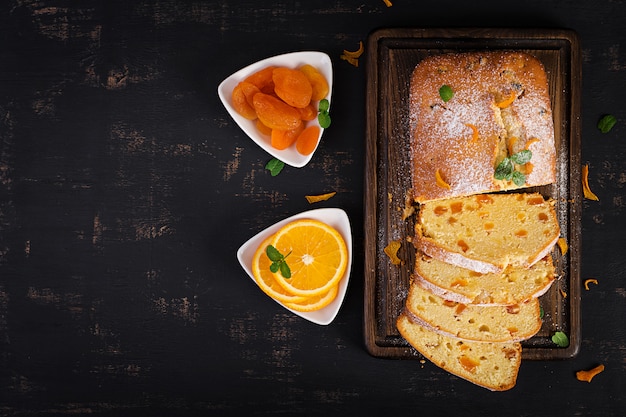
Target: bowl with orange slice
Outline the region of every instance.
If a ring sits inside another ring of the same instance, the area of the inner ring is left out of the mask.
[[[350,222],[345,211],[337,208],[324,208],[303,212],[285,219],[265,229],[245,242],[237,252],[237,257],[242,267],[261,291],[288,310],[301,317],[319,325],[326,325],[331,323],[338,313],[347,290],[352,260],[352,243]]]
[[[218,87],[218,95],[227,111],[240,128],[259,146],[271,155],[287,164],[298,168],[306,165],[311,159],[320,142],[323,132],[330,124],[329,110],[332,92],[333,73],[331,59],[326,53],[315,51],[300,51],[275,56],[256,62],[237,71],[222,81]]]

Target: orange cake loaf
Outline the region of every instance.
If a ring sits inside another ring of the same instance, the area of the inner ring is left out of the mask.
[[[420,205],[413,242],[417,249],[429,256],[451,264],[482,273],[500,273],[508,266],[528,268],[546,256],[558,241],[560,229],[554,206],[554,200],[545,200],[540,193],[508,193],[506,194],[483,194],[429,202]]]
[[[549,184],[556,181],[556,153],[553,121],[546,74],[542,62],[527,53],[502,51],[436,55],[426,58],[415,67],[410,81],[409,120],[411,135],[410,158],[414,200],[419,203],[445,198]],[[511,168],[509,174],[502,179],[496,179],[495,170],[505,159],[519,159],[520,151],[530,151],[530,160],[521,160],[517,163],[505,164]]]
[[[534,298],[522,303],[510,306],[488,306],[468,305],[444,300],[418,285],[413,284],[410,287],[406,302],[406,314],[414,321],[435,331],[451,337],[481,342],[504,342],[519,341],[528,339],[537,333],[541,327],[540,308],[538,300]]]
[[[513,305],[544,294],[555,280],[555,270],[551,255],[546,256],[529,268],[515,267],[509,265],[502,273],[489,273],[483,274],[426,256],[416,256],[413,279],[416,283],[442,298],[452,301],[465,304],[488,305]]]
[[[490,343],[466,341],[449,337],[429,329],[413,321],[405,314],[401,314],[397,320],[396,325],[401,335],[418,351],[437,366],[459,377],[467,380],[475,384],[493,391],[501,391],[508,390],[515,386],[521,360],[522,348],[519,342]]]

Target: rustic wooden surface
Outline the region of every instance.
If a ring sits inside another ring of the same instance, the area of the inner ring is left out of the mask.
[[[624,258],[626,162],[626,115],[623,98],[626,81],[626,37],[622,28],[626,10],[625,1],[584,2],[528,0],[507,11],[496,0],[477,3],[447,0],[427,4],[397,0],[388,8],[382,0],[231,2],[123,0],[98,1],[8,0],[0,3],[0,416],[125,415],[360,415],[424,413],[429,415],[608,416],[626,416],[626,262]],[[363,342],[363,202],[365,73],[338,58],[343,49],[353,50],[377,27],[469,26],[570,28],[578,32],[583,48],[582,162],[590,165],[590,184],[600,201],[583,201],[581,278],[596,278],[599,284],[582,291],[582,341],[580,353],[571,360],[523,362],[516,388],[505,393],[490,393],[420,361],[379,359],[368,355]],[[269,158],[238,129],[217,98],[217,84],[230,73],[258,59],[295,50],[319,50],[330,54],[335,70],[332,124],[311,163],[302,169],[287,168],[275,178],[262,168]],[[310,208],[303,195],[337,191],[337,196],[314,207],[340,207],[348,212],[353,226],[354,261],[348,294],[336,320],[328,326],[317,326],[287,312],[259,291],[239,266],[234,253],[244,241],[271,223]],[[607,369],[590,383],[576,381],[575,372],[602,363]],[[613,113],[619,121],[609,134],[600,134],[595,125],[604,113]]]

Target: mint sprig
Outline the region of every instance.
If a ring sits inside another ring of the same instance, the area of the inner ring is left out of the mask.
[[[319,101],[318,109],[319,113],[318,114],[318,121],[321,127],[325,129],[329,127],[331,123],[331,119],[329,113],[329,102],[326,98]]]
[[[270,266],[270,272],[275,273],[280,272],[284,278],[291,278],[291,271],[285,259],[291,254],[283,255],[274,247],[271,245],[266,246],[266,253],[268,257],[272,262]]]
[[[530,161],[532,157],[532,152],[529,150],[523,150],[503,159],[495,170],[494,177],[499,180],[513,181],[518,186],[523,186],[526,181],[525,175],[521,172],[515,169],[515,164],[522,165]]]

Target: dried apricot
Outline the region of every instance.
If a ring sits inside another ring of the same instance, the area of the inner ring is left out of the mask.
[[[307,64],[300,67],[299,66],[299,70],[303,72],[308,79],[311,84],[312,88],[312,101],[318,101],[324,98],[328,95],[329,91],[329,86],[327,81],[325,77],[312,65]]]
[[[257,119],[256,123],[256,127],[259,131],[261,133],[265,135],[271,135],[272,129],[266,126],[261,120]]]
[[[275,93],[286,103],[291,106],[298,108],[306,107],[311,102],[312,92],[312,87],[310,81],[304,73],[296,69],[292,69],[284,67],[279,67],[274,69],[273,73],[274,89]]]
[[[254,95],[262,91],[255,85],[251,83],[244,81],[243,81],[239,83],[239,84],[242,90],[242,91],[246,98],[246,100],[251,107],[253,107],[253,99]]]
[[[302,120],[306,121],[310,121],[315,119],[317,116],[317,110],[314,104],[310,103],[309,105],[303,108],[298,109],[300,112]]]
[[[300,134],[304,129],[304,124],[301,124],[300,126],[294,129],[285,131],[273,129],[271,132],[271,144],[275,149],[282,150],[286,149],[294,143]]]
[[[300,112],[279,99],[270,95],[262,93],[257,93],[252,100],[258,117],[264,125],[272,129],[283,130],[290,130],[299,127],[302,123],[300,116]]]
[[[317,145],[319,139],[320,133],[320,127],[316,125],[311,125],[304,129],[298,137],[296,141],[296,149],[300,154],[304,155],[308,155],[312,153],[315,149]]]
[[[274,86],[272,77],[273,71],[276,67],[274,66],[270,66],[257,71],[249,76],[243,81],[253,84],[259,88],[262,92],[267,93],[273,92]]]
[[[257,118],[257,114],[252,104],[249,103],[241,83],[233,89],[231,98],[232,100],[233,108],[242,116],[247,119],[251,120],[255,120]]]

